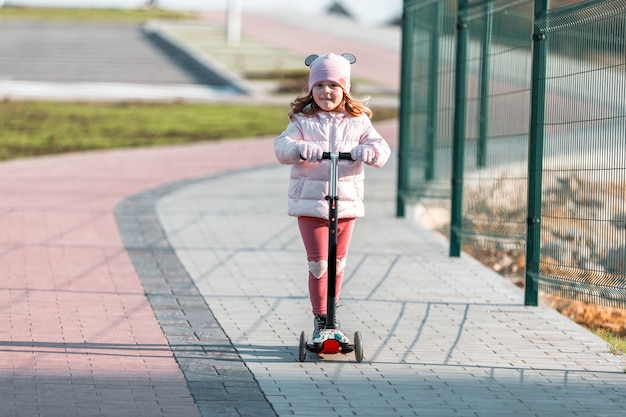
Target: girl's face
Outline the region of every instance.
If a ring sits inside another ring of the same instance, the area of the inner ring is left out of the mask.
[[[343,100],[344,94],[343,89],[340,84],[332,81],[322,81],[314,84],[312,90],[312,95],[315,102],[323,111],[332,111],[338,109]]]

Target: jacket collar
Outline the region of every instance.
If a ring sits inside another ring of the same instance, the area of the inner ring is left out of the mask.
[[[317,113],[317,117],[318,117],[320,121],[328,123],[337,123],[341,121],[346,117],[346,113],[342,112],[329,112],[323,111],[325,112],[321,112]]]

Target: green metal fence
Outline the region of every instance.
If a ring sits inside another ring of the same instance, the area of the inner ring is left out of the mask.
[[[532,0],[458,1],[459,27],[457,39],[457,49],[466,59],[457,61],[457,78],[465,77],[465,98],[456,105],[455,114],[464,113],[463,122],[455,125],[455,141],[453,151],[452,185],[451,256],[460,255],[461,244],[479,247],[487,246],[506,251],[523,250],[525,240],[526,174],[530,102],[531,43],[529,34],[532,29]]]
[[[448,206],[450,169],[450,160],[452,140],[452,123],[454,115],[454,54],[455,20],[455,0],[434,1],[405,1],[403,32],[402,87],[401,91],[398,192],[397,212],[399,216],[404,216],[406,203],[419,199],[422,204]]]
[[[529,223],[528,235],[533,237],[527,250],[528,267],[526,277],[527,288],[535,287],[545,292],[593,303],[626,308],[626,22],[626,0],[596,1],[580,2],[540,14],[536,19],[534,36],[545,56],[536,59],[545,60],[545,68],[537,72],[544,91],[539,103],[532,103],[537,113],[543,112],[541,130],[530,136],[531,146],[540,149],[535,169],[529,172],[529,184],[540,190],[540,205],[529,206],[528,219],[539,219]]]
[[[404,216],[406,207],[449,213],[450,256],[458,256],[462,247],[473,251],[494,250],[510,253],[513,257],[526,254],[526,305],[537,305],[537,290],[596,303],[624,307],[626,303],[626,207],[624,203],[626,152],[625,117],[626,70],[624,62],[626,0],[590,0],[548,9],[548,0],[405,0],[404,7],[398,194],[398,216]]]

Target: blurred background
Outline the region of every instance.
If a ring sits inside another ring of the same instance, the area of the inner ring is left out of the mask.
[[[382,7],[375,1],[336,1],[296,2],[287,0],[0,0],[0,160],[28,156],[116,147],[145,146],[220,139],[276,135],[284,128],[289,102],[306,87],[308,72],[303,57],[320,50],[350,50],[357,54],[360,63],[353,72],[353,93],[360,97],[370,97],[376,120],[396,119],[398,98],[400,27],[392,23],[401,13],[402,0],[396,0]],[[231,32],[230,17],[234,9],[240,17]],[[393,13],[390,4],[397,5],[397,13]],[[245,111],[245,124],[239,115]],[[352,51],[355,39],[358,50]]]

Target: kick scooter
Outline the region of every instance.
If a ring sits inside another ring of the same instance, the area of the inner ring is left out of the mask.
[[[307,351],[318,354],[335,354],[339,353],[346,354],[354,351],[356,360],[359,364],[363,359],[363,351],[361,335],[358,331],[354,333],[354,337],[351,343],[344,341],[349,339],[336,327],[336,277],[337,237],[338,219],[337,214],[338,210],[337,205],[339,198],[337,194],[338,160],[352,160],[350,152],[332,153],[324,151],[322,159],[327,159],[331,161],[329,195],[325,197],[329,205],[329,238],[328,253],[327,308],[326,322],[321,332],[321,343],[312,343],[307,341],[305,331],[301,331],[299,349],[299,361],[303,362],[306,358]]]

